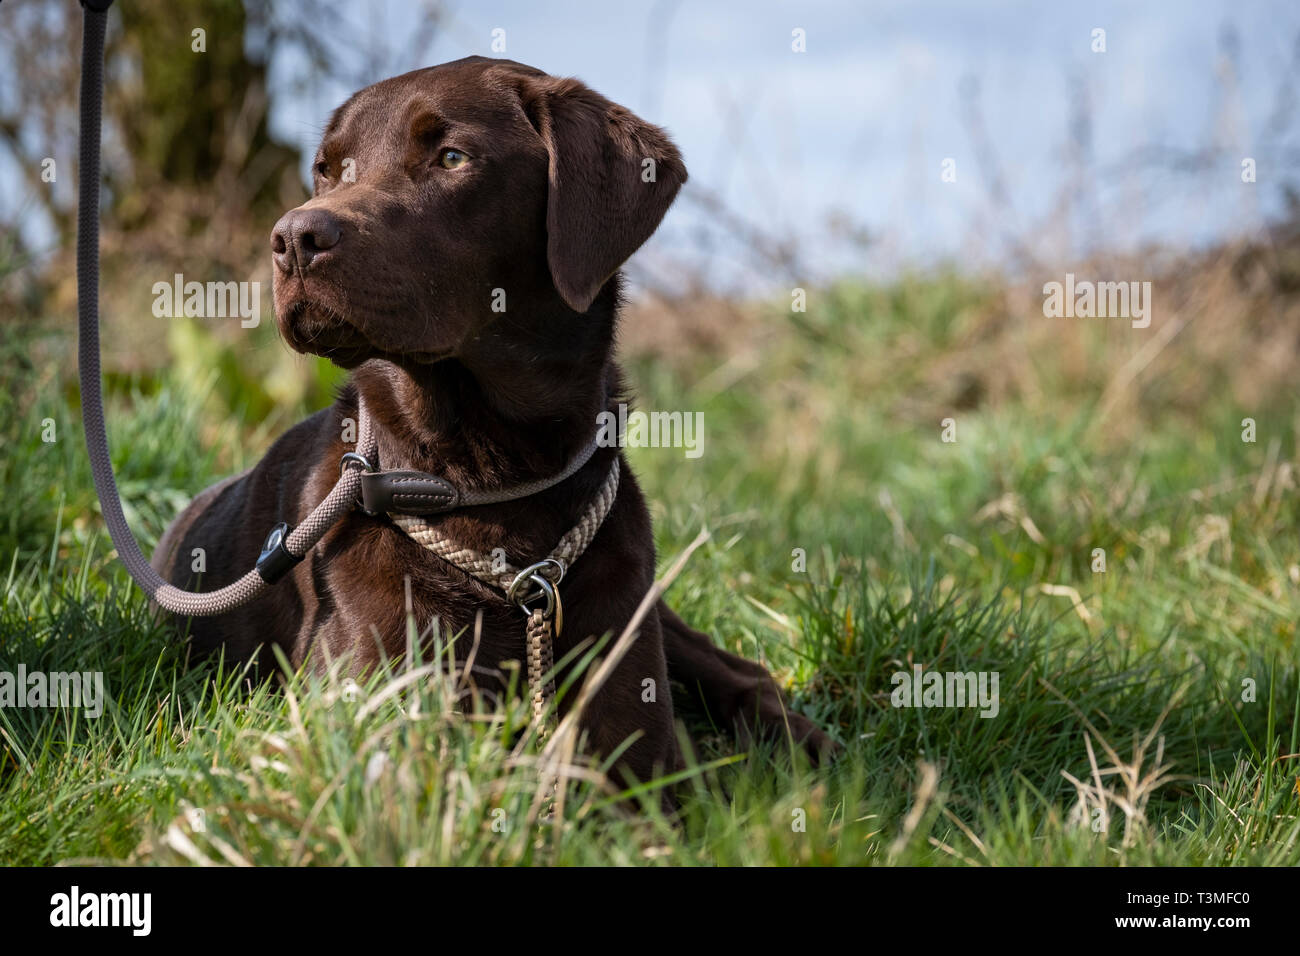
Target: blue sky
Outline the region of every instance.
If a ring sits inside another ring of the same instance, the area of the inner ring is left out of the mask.
[[[507,57],[578,78],[671,132],[686,157],[695,196],[715,195],[762,233],[789,241],[819,273],[882,273],[949,260],[968,269],[1007,261],[1010,236],[1022,236],[1038,253],[1067,263],[1092,245],[1129,248],[1151,241],[1181,246],[1252,231],[1280,208],[1281,184],[1298,166],[1300,132],[1270,130],[1285,81],[1293,98],[1280,114],[1300,117],[1300,3],[1205,0],[1101,2],[847,2],[824,0],[803,3],[643,0],[613,3],[582,0],[452,0],[431,44],[412,50],[427,5],[415,0],[371,0],[343,5],[348,23],[320,23],[351,72],[366,81],[471,54],[491,55],[493,29],[504,29]],[[711,214],[688,198],[678,203],[632,270],[664,278],[679,264],[705,264],[710,280],[724,287],[751,287],[772,278]],[[326,116],[352,91],[349,83],[314,82],[298,93],[302,63],[290,52],[272,63],[272,130],[304,151],[304,172]],[[1138,164],[1133,157],[1154,146],[1177,158],[1215,146],[1209,166],[1189,175],[1170,163]],[[1078,104],[1088,105],[1090,162],[1080,168],[1068,147]],[[873,236],[871,245],[854,245],[830,224],[834,216]],[[1224,30],[1236,37],[1238,71],[1223,70]],[[1258,183],[1241,184],[1239,162],[1246,155],[1258,159]],[[1106,29],[1106,53],[1092,53],[1092,29]],[[791,30],[806,30],[807,52],[791,51]],[[940,181],[945,158],[956,161],[956,183]],[[282,17],[299,17],[299,5],[286,3]]]
[[[1300,4],[1256,2],[810,2],[452,2],[451,16],[422,57],[377,59],[389,74],[470,54],[491,55],[492,30],[505,29],[506,55],[554,73],[575,76],[671,132],[686,156],[692,187],[717,195],[764,232],[789,238],[827,271],[881,272],[944,259],[975,266],[1003,258],[1002,231],[1023,234],[1065,260],[1094,243],[1129,249],[1142,242],[1200,243],[1258,228],[1262,215],[1279,208],[1281,169],[1262,155],[1266,142],[1296,151],[1296,130],[1283,140],[1265,135],[1285,76],[1295,81]],[[365,48],[401,50],[415,30],[421,7],[407,1],[356,5],[355,35]],[[276,130],[309,150],[320,123],[349,90],[323,85],[306,101],[280,99],[273,114]],[[646,256],[665,263],[712,228],[708,213],[680,201]],[[1131,161],[1145,147],[1184,151],[1223,147],[1214,165],[1194,176]],[[1074,104],[1088,104],[1092,175],[1069,159]],[[1002,179],[1004,201],[995,200],[991,172],[971,133],[970,79],[978,82],[979,119]],[[716,244],[722,281],[762,281],[742,267],[745,255],[721,237]],[[876,236],[874,245],[855,248],[827,226],[835,212]],[[1220,52],[1224,28],[1235,34],[1240,52],[1236,77],[1226,82]],[[1251,188],[1240,182],[1241,156],[1257,156],[1259,181]],[[806,30],[807,52],[791,51],[792,29]],[[1106,53],[1092,52],[1092,30],[1106,29]],[[956,183],[941,182],[943,159],[955,159]]]

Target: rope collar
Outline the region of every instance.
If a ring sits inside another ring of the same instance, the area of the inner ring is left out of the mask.
[[[554,696],[554,640],[563,629],[563,607],[559,585],[569,568],[583,554],[603,524],[617,496],[620,476],[620,461],[616,456],[599,491],[592,497],[577,524],[564,535],[545,559],[521,568],[490,554],[460,545],[427,516],[387,512],[394,524],[420,545],[448,563],[503,594],[504,600],[519,607],[526,616],[525,645],[531,704],[541,737],[546,733],[547,702]],[[594,441],[565,471],[525,493],[506,495],[495,493],[494,500],[512,500],[554,485],[573,474],[589,459],[595,447]]]
[[[589,502],[578,523],[563,536],[545,559],[522,568],[498,556],[462,546],[443,531],[439,523],[420,516],[390,513],[393,523],[422,546],[502,594],[513,603],[528,602],[544,597],[545,587],[533,580],[534,589],[528,591],[522,587],[534,577],[540,577],[553,586],[557,585],[569,568],[584,552],[602,525],[617,495],[620,476],[619,460],[615,458],[603,484]]]
[[[528,497],[550,488],[572,476],[588,462],[598,447],[598,434],[557,474],[506,489],[462,491],[444,477],[424,472],[409,470],[377,470],[363,456],[345,456],[345,461],[356,460],[366,468],[361,478],[361,505],[368,514],[386,514],[417,516],[439,514],[460,508],[500,503]]]

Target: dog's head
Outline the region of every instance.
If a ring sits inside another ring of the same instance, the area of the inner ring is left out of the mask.
[[[315,157],[313,198],[280,219],[272,234],[275,306],[282,335],[296,350],[321,354],[348,368],[372,357],[427,363],[455,355],[487,326],[540,304],[584,313],[624,261],[653,233],[687,175],[679,154],[665,133],[572,79],[558,79],[512,61],[473,57],[389,79],[357,92],[333,115]]]

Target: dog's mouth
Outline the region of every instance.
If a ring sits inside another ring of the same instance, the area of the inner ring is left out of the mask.
[[[345,368],[352,368],[375,351],[364,335],[342,315],[325,304],[304,299],[298,299],[287,306],[281,317],[280,324],[282,334],[294,351],[319,355]]]
[[[299,297],[285,308],[280,319],[280,330],[289,345],[298,352],[318,355],[345,369],[351,369],[372,358],[381,358],[400,363],[431,364],[450,357],[450,351],[394,351],[378,347],[342,313],[327,304]]]

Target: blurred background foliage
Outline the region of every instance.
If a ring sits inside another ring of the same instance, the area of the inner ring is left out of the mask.
[[[297,150],[273,139],[268,130],[268,55],[279,45],[295,45],[312,57],[322,55],[295,17],[277,21],[272,3],[217,0],[199,5],[207,35],[204,55],[192,52],[191,22],[164,0],[133,0],[116,6],[110,19],[105,117],[102,313],[108,390],[117,393],[157,391],[164,376],[178,383],[202,383],[213,416],[283,424],[282,410],[325,404],[340,377],[329,363],[299,358],[277,343],[270,303],[269,230],[281,213],[306,199]],[[34,365],[58,366],[67,382],[76,377],[71,349],[76,295],[74,266],[77,98],[81,11],[76,3],[14,4],[0,19],[0,46],[13,56],[7,67],[0,143],[29,181],[14,217],[41,217],[51,225],[50,241],[30,249],[15,222],[6,229],[0,251],[0,326],[9,363],[22,354]],[[153,284],[179,274],[202,282],[259,281],[262,289],[260,322],[254,329],[243,329],[237,320],[158,318],[153,315]],[[41,182],[42,158],[57,156],[55,184]]]

